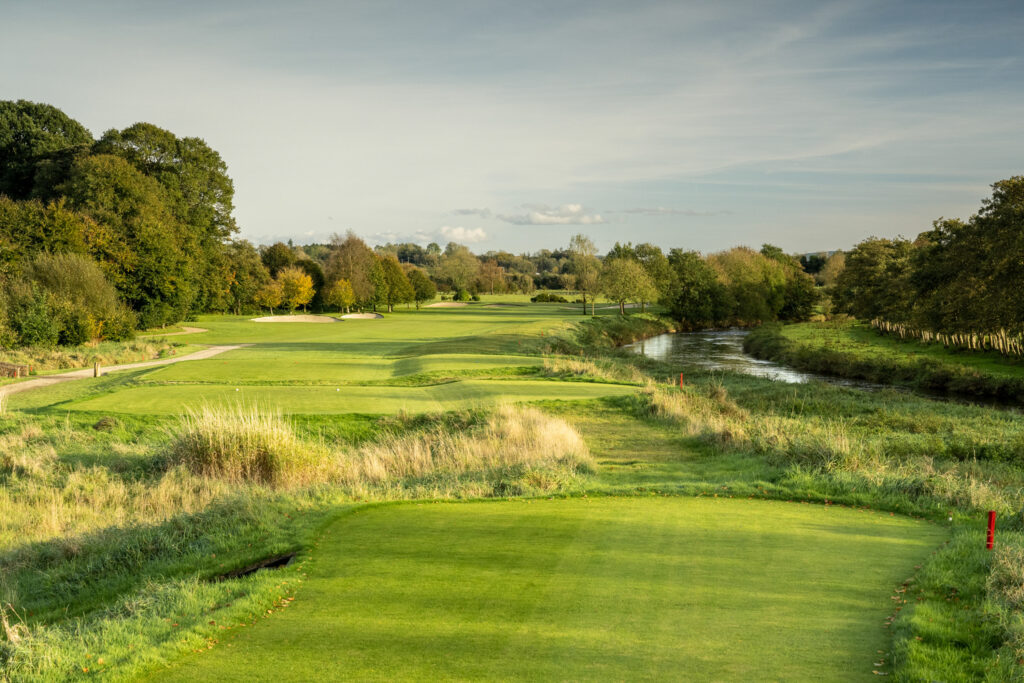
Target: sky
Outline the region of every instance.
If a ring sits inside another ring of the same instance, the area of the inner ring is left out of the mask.
[[[460,242],[475,250],[531,251],[565,246],[575,233],[588,234],[603,252],[619,240],[706,251],[770,242],[795,253],[846,248],[869,236],[915,236],[939,217],[969,217],[995,181],[1024,173],[1024,1],[1003,1],[683,2],[543,0],[311,1],[0,0],[0,99],[23,99],[54,104],[98,135],[145,120],[184,136],[199,136],[222,155],[233,179],[240,236],[258,243],[324,241],[349,229],[370,241]]]

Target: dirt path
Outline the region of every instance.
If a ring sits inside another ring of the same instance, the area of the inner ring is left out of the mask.
[[[183,335],[200,333],[210,331],[206,329],[186,326],[182,326],[182,331],[169,333],[161,333],[142,335],[137,335],[138,338],[170,337]]]
[[[150,361],[101,367],[101,374],[105,375],[111,372],[174,364],[185,361],[206,359],[225,352],[249,346],[248,344],[214,346],[180,357],[174,357]],[[0,387],[0,397],[70,381],[92,377],[94,372],[92,368],[86,368],[52,375]]]

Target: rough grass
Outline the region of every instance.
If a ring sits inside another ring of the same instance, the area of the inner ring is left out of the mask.
[[[137,362],[162,357],[174,349],[186,345],[182,343],[159,340],[155,341],[134,340],[125,342],[111,342],[107,341],[74,347],[39,348],[29,347],[13,350],[0,350],[0,362],[4,362],[30,366],[36,371],[42,371],[91,367],[96,361],[104,366]]]
[[[263,410],[256,406],[241,405],[228,408],[207,406],[186,412],[177,430],[171,451],[172,462],[182,465],[197,475],[218,478],[233,482],[250,481],[281,487],[290,487],[325,480],[325,468],[331,459],[323,446],[301,440],[279,412]]]

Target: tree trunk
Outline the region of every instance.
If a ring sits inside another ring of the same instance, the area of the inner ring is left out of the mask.
[[[625,314],[624,309],[624,305],[625,301],[621,300],[619,302],[619,307],[620,315],[624,315]]]

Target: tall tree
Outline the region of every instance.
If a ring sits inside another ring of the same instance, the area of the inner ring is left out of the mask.
[[[57,108],[47,104],[20,100],[16,101],[0,101],[0,194],[16,199],[29,198],[33,185],[38,163],[50,154],[79,145],[92,145],[93,137],[86,128]]]
[[[349,313],[351,307],[355,302],[355,295],[350,283],[344,279],[340,279],[331,284],[324,297],[327,304],[336,307],[340,312]]]
[[[292,312],[299,306],[305,307],[312,299],[315,292],[312,278],[303,270],[296,266],[289,266],[280,271],[276,279],[280,282],[283,302]]]
[[[190,312],[195,296],[195,277],[190,256],[193,252],[194,241],[169,210],[163,188],[154,180],[144,175],[123,159],[109,155],[95,155],[76,162],[69,178],[60,188],[73,208],[87,214],[105,228],[90,241],[89,250],[103,268],[106,275],[133,309],[139,312],[141,326],[148,328],[180,321]]]
[[[468,289],[478,275],[480,267],[479,260],[464,246],[451,242],[447,245],[445,254],[441,259],[439,269],[441,274],[451,285],[456,292]]]
[[[575,288],[581,293],[583,301],[583,314],[586,315],[586,306],[588,295],[591,301],[591,314],[594,315],[595,297],[598,287],[598,280],[601,264],[597,257],[597,248],[589,237],[581,234],[575,234],[570,240],[569,251],[569,266],[571,274],[575,276]]]
[[[292,249],[287,245],[281,242],[276,243],[261,249],[261,257],[263,264],[268,271],[271,277],[276,278],[280,270],[295,264],[296,259]]]
[[[327,261],[326,276],[329,282],[344,279],[351,283],[358,306],[370,306],[374,301],[377,283],[371,278],[376,258],[372,250],[350,230],[344,237],[337,235],[332,238],[331,253]]]
[[[618,304],[620,316],[625,314],[625,305],[627,301],[639,302],[650,301],[657,295],[657,291],[652,280],[640,263],[633,258],[612,258],[604,261],[599,277],[599,289],[610,299]]]
[[[503,286],[505,281],[505,270],[494,259],[490,259],[481,264],[478,277],[482,285],[490,294],[494,294],[496,285],[503,290]]]
[[[422,303],[433,300],[436,295],[436,287],[433,282],[421,268],[416,267],[408,268],[408,277],[413,290],[416,307],[418,310]]]
[[[396,257],[392,254],[388,254],[379,260],[386,284],[385,302],[388,311],[392,312],[396,304],[413,302],[415,294],[414,289]]]

